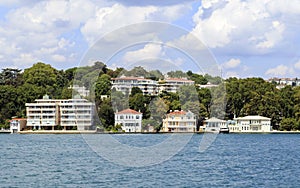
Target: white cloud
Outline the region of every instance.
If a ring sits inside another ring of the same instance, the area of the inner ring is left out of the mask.
[[[289,76],[293,74],[294,72],[294,70],[288,66],[284,65],[278,65],[277,67],[268,69],[265,73],[266,75],[271,76]]]
[[[268,52],[283,45],[287,45],[287,40],[292,43],[293,41],[289,39],[293,35],[287,23],[292,19],[289,18],[299,18],[300,14],[300,5],[298,1],[293,0],[294,3],[287,3],[280,0],[275,0],[271,1],[267,0],[259,0],[245,1],[241,0],[223,1],[213,0],[215,1],[203,1],[196,14],[194,14],[193,19],[195,26],[192,32],[208,45],[210,48],[222,48],[224,51],[229,50],[236,53],[254,53],[259,54]],[[288,12],[290,8],[292,12]]]
[[[294,64],[295,69],[296,69],[300,70],[300,60],[297,60],[299,61]]]
[[[20,1],[16,1],[19,7],[13,9],[6,15],[4,20],[0,23],[0,44],[1,52],[3,57],[0,60],[2,66],[12,66],[6,63],[11,62],[20,68],[24,68],[29,65],[34,63],[38,60],[43,60],[53,64],[62,62],[63,58],[57,55],[60,54],[65,53],[65,62],[70,62],[69,56],[68,54],[74,53],[75,49],[73,49],[75,43],[64,37],[62,35],[76,29],[93,14],[94,6],[91,2],[83,0],[73,1],[60,1],[56,0],[50,1],[37,1],[31,0],[28,5],[23,3]],[[10,6],[10,4],[6,4],[6,6]]]
[[[235,59],[233,58],[223,64],[223,67],[226,69],[230,69],[235,68],[239,66],[241,62],[240,59]]]
[[[101,7],[97,7],[95,15],[88,19],[81,29],[82,33],[91,46],[95,42],[100,37],[107,33],[117,29],[123,26],[126,26],[132,24],[139,23],[145,21],[154,21],[156,20],[169,22],[176,19],[184,14],[186,11],[191,9],[191,7],[185,4],[181,5],[182,4],[176,5],[163,7],[159,6],[133,6],[127,7],[121,4],[116,3],[111,6]]]
[[[127,52],[126,53],[123,58],[124,61],[127,62],[131,63],[136,62],[147,59],[151,59],[160,58],[164,56],[164,54],[162,46],[158,44],[154,44],[150,43],[145,45],[144,48],[135,51],[131,51]]]

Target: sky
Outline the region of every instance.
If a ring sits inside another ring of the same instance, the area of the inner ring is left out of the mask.
[[[226,78],[234,76],[242,78],[247,77],[262,77],[266,79],[273,77],[300,77],[300,0],[201,0],[188,0],[184,1],[180,0],[149,1],[131,0],[50,0],[46,1],[34,0],[0,0],[0,68],[16,68],[25,69],[30,67],[37,62],[43,62],[51,65],[57,69],[66,69],[82,65],[84,61],[98,60],[108,64],[111,68],[129,64],[135,65],[139,62],[145,62],[157,68],[157,61],[164,62],[174,65],[184,70],[194,69],[188,57],[195,57],[192,55],[182,53],[195,53],[195,48],[199,47],[199,52],[204,48],[222,71],[222,76]],[[171,25],[172,31],[162,37],[159,33],[164,31],[164,27],[158,28],[158,32],[153,32],[153,24],[140,24],[149,22],[157,22]],[[106,42],[113,39],[115,43],[124,40],[119,50]],[[89,53],[98,49],[97,53],[106,55],[94,56],[92,60],[85,58]],[[179,34],[176,38],[170,38],[174,33]],[[114,54],[114,58],[107,58],[110,54]],[[196,60],[206,61],[198,56]],[[200,70],[191,70],[196,73]],[[102,42],[99,49],[99,41]],[[189,51],[192,47],[194,51]]]

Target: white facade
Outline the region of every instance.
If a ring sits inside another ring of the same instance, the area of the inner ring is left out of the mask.
[[[164,80],[161,80],[158,82],[154,80],[142,78],[143,77],[124,77],[114,78],[111,79],[112,83],[112,88],[114,88],[118,91],[120,91],[124,93],[130,93],[132,88],[133,87],[137,87],[141,89],[143,93],[143,94],[154,95],[158,95],[156,94],[163,92],[161,91],[173,92],[177,92],[177,91],[180,86],[187,85],[194,85],[194,81],[186,79],[187,78],[168,78]]]
[[[174,112],[169,112],[171,113],[167,114],[165,119],[163,119],[162,133],[163,132],[195,132],[196,130],[196,124],[197,120],[195,115],[192,112],[188,111],[189,112],[175,110]]]
[[[74,129],[81,130],[89,130],[92,124],[93,108],[93,104],[89,102],[85,99],[80,99],[80,97],[76,97],[76,99],[67,99],[65,100],[51,99],[50,100],[48,96],[44,96],[43,99],[37,99],[35,103],[26,103],[27,123],[27,127],[30,127],[32,129],[38,129],[53,130],[61,126],[65,130],[70,130]]]
[[[220,132],[221,129],[226,129],[228,128],[227,123],[225,120],[218,119],[218,118],[213,117],[209,119],[203,121],[203,126],[202,126],[199,128],[203,130],[201,131],[210,132]]]
[[[112,88],[115,88],[117,92],[118,91],[124,92],[122,93],[124,94],[128,93],[130,94],[132,87],[137,87],[141,89],[143,93],[144,94],[153,95],[157,95],[158,93],[157,85],[157,81],[140,77],[125,77],[124,76],[117,78],[113,78],[111,79],[112,83]]]
[[[126,109],[115,113],[115,125],[119,124],[120,125],[121,125],[123,131],[128,132],[141,132],[142,128],[142,113],[136,111],[131,109]]]
[[[272,131],[271,123],[271,119],[266,117],[255,115],[257,116],[248,116],[236,118],[234,119],[235,123],[231,123],[228,125],[230,133],[231,132],[268,132]]]
[[[170,92],[176,93],[180,86],[187,85],[194,85],[194,81],[186,79],[187,78],[167,78],[167,79],[159,81],[159,92],[165,91]]]
[[[26,126],[26,118],[12,118],[10,121],[10,132],[12,133],[16,133],[22,131]]]

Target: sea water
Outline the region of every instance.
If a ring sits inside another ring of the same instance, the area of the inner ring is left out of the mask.
[[[173,157],[159,164],[145,167],[128,167],[115,164],[103,158],[92,150],[81,135],[39,135],[1,134],[0,139],[0,187],[256,187],[300,187],[300,134],[219,134],[207,150],[199,153],[199,145],[203,136],[195,134],[187,145]],[[113,135],[119,142],[137,147],[154,145],[161,142],[169,136],[168,134],[138,134],[134,135]]]

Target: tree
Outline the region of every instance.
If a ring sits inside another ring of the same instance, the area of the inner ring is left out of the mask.
[[[196,74],[191,71],[188,71],[187,74],[189,79],[194,81],[196,85],[197,84],[204,85],[208,83],[207,79],[202,75]]]
[[[290,131],[294,129],[294,127],[295,129],[297,125],[297,121],[293,118],[284,118],[280,123],[280,130]]]
[[[137,66],[139,67],[134,67],[132,70],[128,71],[123,71],[125,75],[125,76],[129,76],[142,77],[148,77],[149,75],[149,73],[141,66]]]
[[[57,78],[57,70],[52,67],[48,64],[45,64],[40,62],[35,64],[32,67],[24,70],[24,74],[23,76],[25,83],[27,83],[42,87],[53,86],[56,84]]]
[[[6,68],[1,70],[3,71],[0,74],[0,84],[5,85],[10,85],[17,86],[21,85],[23,81],[22,78],[21,69]]]
[[[102,74],[98,79],[95,85],[95,95],[98,99],[99,97],[100,99],[101,95],[110,95],[111,93],[111,85],[112,87],[111,81],[110,83],[111,78],[110,76],[106,74]]]
[[[148,117],[149,119],[150,113],[148,107],[147,109],[147,105],[148,105],[150,101],[149,102],[149,97],[145,96],[141,93],[137,93],[133,96],[129,97],[129,106],[130,108],[143,113],[143,118],[147,119]]]
[[[157,97],[150,102],[149,109],[151,113],[151,115],[150,119],[152,119],[154,120],[153,124],[156,131],[159,131],[161,127],[163,122],[163,117],[164,119],[168,110],[168,105],[164,103],[164,100],[158,97]]]
[[[102,126],[106,129],[110,126],[114,126],[114,112],[111,104],[109,99],[108,99],[101,101],[101,102],[97,108],[98,110],[98,116],[101,122]]]
[[[137,94],[143,94],[142,90],[138,87],[132,87],[130,95],[130,97],[132,97]]]
[[[182,71],[178,70],[176,71],[171,71],[167,73],[168,76],[172,78],[187,78],[187,74]]]

